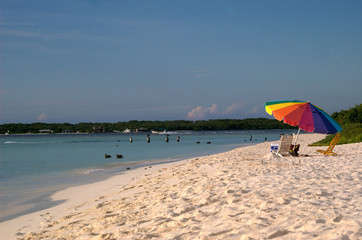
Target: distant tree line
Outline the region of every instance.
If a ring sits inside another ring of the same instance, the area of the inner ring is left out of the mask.
[[[39,122],[28,124],[19,123],[5,124],[0,124],[0,133],[4,134],[8,132],[10,134],[47,132],[56,133],[69,132],[78,133],[76,132],[85,133],[123,131],[127,129],[140,129],[144,131],[157,130],[162,130],[167,129],[168,131],[183,130],[201,131],[220,130],[251,130],[274,129],[291,129],[295,128],[274,119],[258,118],[250,118],[248,119],[220,119],[191,121],[184,120],[166,121],[140,121],[134,120],[126,122],[108,123],[84,123],[84,122],[75,124],[65,123],[43,123]]]
[[[362,104],[359,104],[354,107],[347,110],[341,110],[343,111],[333,113],[332,116],[334,119],[342,125],[349,124],[358,123],[362,123]]]

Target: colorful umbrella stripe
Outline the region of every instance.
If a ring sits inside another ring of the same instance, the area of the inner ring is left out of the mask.
[[[292,126],[298,126],[299,128],[308,132],[320,133],[329,134],[333,134],[341,131],[342,130],[341,126],[322,109],[314,105],[309,102],[294,100],[290,100],[288,101],[273,101],[265,103],[265,109],[267,113],[273,116],[277,119]]]

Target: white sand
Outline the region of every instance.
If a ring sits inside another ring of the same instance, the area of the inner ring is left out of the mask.
[[[272,158],[270,154],[270,142],[237,149],[228,152],[145,169],[141,168],[98,183],[67,189],[54,195],[54,200],[69,199],[67,202],[52,208],[0,223],[1,239],[152,239],[229,239],[362,239],[362,187],[361,183],[362,173],[362,143],[335,146],[335,151],[340,156],[324,157],[314,150],[327,147],[306,147],[308,143],[324,138],[322,134],[306,134],[300,136],[301,154],[308,154],[309,157]]]

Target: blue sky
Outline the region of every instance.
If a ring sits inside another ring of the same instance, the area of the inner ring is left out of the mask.
[[[0,123],[21,122],[112,122],[134,120],[163,120],[268,117],[263,107],[265,101],[291,99],[308,100],[330,113],[351,107],[362,102],[362,1],[218,1],[214,0],[204,1],[173,0],[155,1],[74,1],[34,0],[30,1],[0,0]]]

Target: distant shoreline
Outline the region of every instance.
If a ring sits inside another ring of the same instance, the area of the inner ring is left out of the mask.
[[[83,135],[90,134],[95,134],[93,133],[85,133],[82,132],[78,133],[22,133],[6,134],[0,134],[0,136],[15,136],[32,135],[78,135],[85,134]],[[109,133],[111,133],[110,131]]]
[[[164,121],[134,121],[111,123],[79,123],[75,124],[65,123],[34,123],[26,124],[18,123],[0,124],[0,134],[15,134],[42,133],[46,134],[59,133],[63,133],[67,134],[72,133],[106,133],[130,131],[133,132],[138,132],[165,131],[205,131],[228,130],[261,130],[284,129],[297,129],[275,119],[261,118],[251,118],[247,119],[226,119],[204,120],[192,121],[186,120]]]

